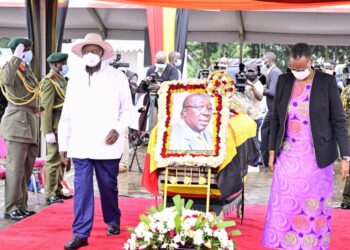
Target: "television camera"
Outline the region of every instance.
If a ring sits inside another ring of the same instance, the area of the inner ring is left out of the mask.
[[[116,58],[108,64],[111,66],[117,69],[120,68],[127,68],[131,65],[128,63],[122,62],[121,58],[121,54],[119,52],[117,55],[116,53]]]

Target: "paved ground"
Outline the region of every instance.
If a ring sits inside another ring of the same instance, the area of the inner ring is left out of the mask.
[[[260,168],[260,172],[250,172],[248,175],[245,194],[247,203],[253,204],[258,203],[266,204],[268,200],[272,177],[272,173],[265,171],[265,169]],[[132,169],[134,171],[120,174],[118,178],[119,182],[119,194],[121,195],[133,197],[153,197],[150,193],[141,187],[141,175],[137,170],[136,162],[134,162]],[[334,206],[338,205],[341,200],[341,195],[344,184],[339,181],[339,164],[335,163],[335,172],[334,179],[335,181],[334,198],[333,202]],[[0,229],[3,229],[11,225],[15,222],[3,218],[4,208],[4,184],[1,180],[0,187]],[[37,204],[37,197],[30,191],[29,202],[28,202],[30,210],[40,211],[42,209],[46,207],[44,194],[39,193],[39,204]],[[138,156],[142,169],[145,155],[146,147],[143,147],[138,150]],[[67,173],[65,178],[70,185],[73,186],[73,180],[74,170]],[[95,182],[95,194],[98,194],[98,189]],[[130,157],[132,156],[132,152],[130,152]]]

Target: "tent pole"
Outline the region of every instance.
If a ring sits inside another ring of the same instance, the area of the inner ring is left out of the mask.
[[[239,40],[241,40],[239,46],[240,51],[239,54],[239,62],[242,63],[243,61],[243,47],[244,45],[242,39]]]

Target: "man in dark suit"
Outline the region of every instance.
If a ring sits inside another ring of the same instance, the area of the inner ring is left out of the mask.
[[[179,78],[178,72],[175,66],[174,66],[170,64],[166,63],[166,58],[167,60],[166,53],[163,51],[158,51],[156,54],[156,60],[155,64],[148,69],[146,74],[146,78],[151,81],[151,76],[152,74],[156,74],[156,79],[158,80],[156,84],[152,84],[149,88],[151,90],[158,90],[160,86],[161,82],[166,81],[178,80]]]
[[[263,162],[266,167],[268,166],[268,159],[269,155],[268,150],[269,139],[270,129],[270,117],[273,107],[273,102],[275,94],[277,81],[279,76],[283,73],[275,64],[276,59],[276,55],[272,52],[267,52],[262,59],[264,64],[267,69],[266,74],[266,85],[263,92],[263,95],[266,96],[266,100],[268,111],[264,119],[263,123],[261,127],[261,142],[260,149],[262,154]]]

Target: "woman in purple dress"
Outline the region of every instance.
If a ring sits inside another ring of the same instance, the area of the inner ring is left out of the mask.
[[[292,48],[290,62],[291,73],[280,75],[277,85],[271,122],[269,167],[274,173],[263,237],[263,245],[270,248],[279,249],[328,249],[330,244],[333,186],[333,162],[337,159],[338,144],[342,158],[341,165],[341,179],[345,180],[349,173],[349,166],[350,156],[345,115],[342,106],[334,77],[315,70],[310,66],[310,60],[312,53],[311,48],[306,43],[299,43]]]

